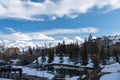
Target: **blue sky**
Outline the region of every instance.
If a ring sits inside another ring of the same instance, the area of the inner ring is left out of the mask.
[[[0,31],[1,39],[4,40],[17,40],[15,41],[24,40],[41,40],[56,41],[65,39],[70,41],[75,40],[82,40],[86,37],[91,33],[96,37],[99,36],[108,35],[112,34],[119,33],[120,29],[120,0],[72,0],[15,0],[17,1],[11,0],[1,0],[0,3],[0,12],[1,10],[0,17],[0,27],[1,27]],[[14,39],[12,38],[10,37],[14,37]]]

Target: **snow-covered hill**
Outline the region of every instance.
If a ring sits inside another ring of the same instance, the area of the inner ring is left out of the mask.
[[[110,72],[110,74],[103,75],[100,79],[101,80],[119,80],[120,78],[120,64],[119,63],[115,63],[113,64],[107,65],[103,68],[102,72]]]
[[[103,40],[112,42],[114,45],[116,42],[120,42],[120,35],[112,35],[108,36],[103,36],[101,37],[102,39]]]

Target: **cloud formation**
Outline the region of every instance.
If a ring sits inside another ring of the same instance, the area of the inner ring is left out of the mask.
[[[11,31],[9,32],[15,33],[16,32],[13,28],[9,27],[7,27],[6,30]]]
[[[55,38],[51,36],[57,35],[61,34],[60,35],[70,34],[74,34],[89,33],[95,33],[99,31],[97,28],[91,27],[82,28],[70,29],[63,29],[65,28],[61,29],[56,29],[43,31],[37,32],[29,32],[27,33],[19,32],[10,27],[8,27],[5,29],[9,31],[13,33],[7,34],[2,33],[0,34],[1,38],[1,39],[6,40],[17,40],[15,41],[20,40],[55,40]],[[76,37],[76,39],[80,40],[81,39]]]
[[[50,36],[47,36],[43,34],[39,33],[35,32],[37,33],[31,33],[33,34],[29,33],[16,32],[12,32],[14,33],[8,34],[1,33],[0,36],[1,36],[0,39],[3,40],[17,41],[22,40],[20,41],[25,40],[23,41],[32,40],[54,40],[54,38]]]
[[[35,2],[31,0],[0,0],[0,18],[6,18],[21,19],[35,21],[44,21],[46,19],[55,20],[57,18],[67,17],[71,18],[75,18],[79,16],[81,14],[87,13],[88,11],[94,7],[97,7],[98,9],[102,9],[107,7],[108,8],[104,11],[110,11],[115,9],[119,9],[120,7],[120,0],[47,0],[40,2]]]
[[[24,46],[35,46],[35,42],[37,46],[39,43],[40,47],[42,44],[42,47],[45,43],[49,45],[49,43],[52,43],[52,45],[56,45],[58,42],[62,42],[64,39],[67,45],[68,44],[72,42],[76,42],[78,39],[79,43],[84,42],[84,39],[83,38],[79,36],[75,36],[71,38],[70,38],[64,34],[74,34],[89,33],[95,33],[99,31],[97,28],[91,27],[82,28],[70,29],[56,29],[44,31],[40,32],[41,31],[37,32],[26,32],[28,33],[19,32],[10,27],[8,27],[5,29],[9,31],[13,33],[6,34],[1,32],[0,35],[0,37],[1,35],[0,40],[2,40],[6,43],[10,45],[10,47],[13,46],[18,46],[18,44],[23,47]],[[58,39],[55,35],[60,35],[58,34],[62,35],[62,37]],[[10,43],[13,42],[11,46],[11,44],[8,43]]]
[[[92,27],[85,27],[87,28],[83,28],[69,29],[57,29],[49,30],[41,32],[41,33],[46,35],[50,35],[63,34],[74,34],[87,33],[94,33],[100,31],[96,28]]]

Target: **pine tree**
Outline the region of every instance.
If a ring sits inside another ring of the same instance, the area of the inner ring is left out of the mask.
[[[76,43],[72,43],[68,45],[67,52],[68,50],[70,60],[75,60],[80,57],[78,56],[79,54],[79,45]]]
[[[92,40],[92,35],[91,32],[88,38],[88,42]]]
[[[107,57],[110,57],[111,56],[110,47],[111,46],[107,45]]]
[[[94,68],[99,68],[99,54],[94,54],[93,57]]]
[[[63,61],[63,52],[64,48],[63,50],[63,44],[59,43],[58,42],[57,48],[57,52],[56,50],[57,54],[59,54],[60,63],[64,62]]]
[[[73,46],[72,42],[70,45],[69,43],[68,50],[67,49],[69,56],[70,60],[74,59],[73,58],[73,51],[72,44]]]
[[[31,47],[28,48],[30,49],[28,49],[30,54],[32,55],[33,53]]]
[[[97,42],[96,41],[92,44],[94,44],[93,47],[94,45],[93,51],[94,49],[94,54],[98,54],[99,52],[99,50]]]
[[[43,64],[46,60],[45,55],[45,49],[43,49],[41,53],[41,61]]]
[[[82,59],[83,65],[87,65],[88,64],[88,60],[87,47],[87,42],[85,37],[85,43],[84,41],[83,48]]]
[[[61,52],[64,54],[66,54],[66,47],[64,39],[61,47]]]
[[[102,62],[103,65],[105,65],[106,53],[105,52],[104,45],[101,49],[100,54],[100,58]]]
[[[48,55],[48,63],[51,63],[54,59],[54,51],[51,47],[51,43],[50,46],[50,47]]]
[[[61,44],[60,41],[56,47],[56,54],[60,54],[61,46]]]
[[[79,49],[78,40],[74,45],[74,55],[73,53],[74,57],[74,58],[79,59]]]
[[[63,53],[60,53],[59,58],[60,56],[59,60],[60,58],[60,63],[64,62],[63,61]]]
[[[35,63],[37,68],[38,66],[39,68],[39,63],[38,58]]]
[[[119,55],[119,51],[115,49],[113,49],[113,53],[116,59],[117,60],[115,61],[120,63],[119,57],[118,53]]]

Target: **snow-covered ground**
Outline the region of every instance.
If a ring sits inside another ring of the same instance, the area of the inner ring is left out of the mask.
[[[45,71],[37,71],[36,69],[32,69],[28,67],[16,66],[12,66],[15,68],[22,68],[24,74],[25,73],[28,75],[32,75],[40,77],[45,77],[49,79],[50,80],[54,78],[54,75],[50,74]]]
[[[102,76],[100,79],[101,80],[120,80],[120,73],[110,73],[112,74],[107,74]]]
[[[119,80],[120,78],[120,64],[118,63],[113,63],[115,64],[107,65],[106,65],[104,69],[103,68],[102,72],[110,72],[110,74],[103,75],[100,79],[101,80]]]
[[[78,76],[73,76],[75,77],[71,77],[70,80],[76,80],[80,77]]]
[[[89,58],[88,62],[87,67],[91,67],[92,68],[94,64],[92,63],[92,59]]]
[[[33,61],[33,64],[35,64],[38,59],[38,63],[41,64],[42,64],[42,60],[40,59],[43,57],[39,57],[37,60]],[[45,60],[44,64],[47,64],[48,62],[48,57],[45,57],[46,60]]]
[[[74,65],[74,62],[70,61],[68,56],[64,56],[63,58],[63,62],[60,64],[67,64]],[[60,57],[59,56],[55,56],[53,62],[51,63],[58,63],[56,64],[60,63]],[[42,64],[41,57],[41,55],[38,59],[39,64]],[[45,59],[46,57],[46,61],[43,63],[46,64],[48,63],[48,57],[46,55]],[[32,64],[35,64],[36,63],[36,59],[35,62],[34,60]],[[81,65],[79,63],[75,65]]]
[[[113,63],[115,64],[107,65],[106,65],[102,71],[103,72],[118,72],[119,69],[120,71],[120,64],[118,63]]]
[[[69,61],[69,57],[63,57],[63,61],[62,64],[72,64],[74,63]],[[53,62],[51,63],[60,63],[60,57],[56,56],[55,55]],[[39,57],[38,60],[39,64],[42,64],[41,57]],[[48,62],[48,57],[45,57],[46,59],[44,63],[45,64],[49,63]],[[37,60],[33,61],[33,64],[37,63],[36,62],[36,61]]]
[[[63,64],[70,64],[72,62],[69,61],[69,57],[64,56],[63,59],[62,65]],[[59,56],[55,56],[54,61],[51,63],[60,63],[60,57]]]
[[[21,61],[19,60],[21,59],[11,59],[10,62],[11,60],[12,64],[16,64]]]

